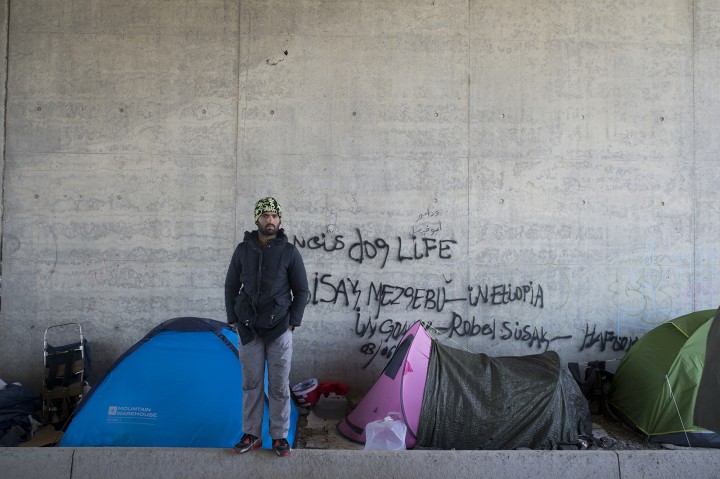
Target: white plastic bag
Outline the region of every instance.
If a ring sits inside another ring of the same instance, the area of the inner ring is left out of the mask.
[[[406,425],[399,418],[399,413],[390,413],[382,420],[374,421],[367,424],[365,430],[366,440],[364,450],[402,450],[406,449],[405,441],[406,433]]]

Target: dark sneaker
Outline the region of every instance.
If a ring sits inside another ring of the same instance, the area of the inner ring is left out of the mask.
[[[285,438],[281,439],[273,440],[272,445],[273,449],[278,456],[283,457],[290,456],[291,448],[288,442]]]
[[[237,454],[241,454],[253,450],[260,448],[262,444],[262,440],[256,436],[248,434],[244,434],[240,441],[231,449]]]

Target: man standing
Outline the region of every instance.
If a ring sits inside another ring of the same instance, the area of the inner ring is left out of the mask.
[[[261,435],[263,419],[265,361],[268,366],[269,423],[273,449],[280,456],[288,456],[291,449],[287,439],[290,422],[290,394],[289,377],[292,353],[292,330],[300,325],[309,294],[306,272],[301,255],[280,227],[282,212],[279,204],[273,197],[260,199],[255,205],[254,214],[257,230],[245,233],[244,239],[236,248],[229,266],[225,283],[225,301],[228,323],[237,328],[240,340],[239,351],[243,380],[243,438],[232,448],[235,452],[242,453],[261,447]]]

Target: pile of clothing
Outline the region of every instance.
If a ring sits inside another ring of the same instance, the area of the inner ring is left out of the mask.
[[[15,446],[30,439],[37,428],[41,423],[37,417],[42,407],[42,400],[40,394],[29,390],[18,383],[7,384],[0,379],[0,446]]]

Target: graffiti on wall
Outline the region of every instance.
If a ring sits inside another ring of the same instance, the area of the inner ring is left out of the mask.
[[[596,348],[602,351],[610,350],[616,352],[626,352],[639,338],[636,336],[632,337],[628,336],[621,336],[610,330],[598,331],[596,325],[593,325],[591,331],[590,325],[586,323],[582,343],[579,350],[583,351],[587,349]]]
[[[543,309],[544,305],[544,291],[541,285],[530,281],[524,284],[514,286],[510,283],[468,285],[465,293],[456,295],[445,285],[434,287],[419,287],[408,284],[402,285],[371,281],[364,284],[358,279],[346,278],[334,278],[332,274],[314,272],[311,278],[310,289],[311,293],[310,302],[314,305],[321,303],[350,307],[354,309],[362,305],[374,312],[374,317],[378,319],[383,309],[395,306],[403,306],[407,310],[418,310],[443,312],[449,303],[465,302],[473,307],[482,304],[496,306],[519,302],[527,303],[531,307]],[[452,279],[446,283],[452,283]]]
[[[353,316],[355,336],[361,339],[359,353],[366,358],[363,368],[367,367],[377,359],[389,359],[394,353],[398,343],[414,322],[395,319],[407,312],[414,312],[437,333],[450,339],[479,340],[494,342],[512,342],[538,352],[546,351],[560,343],[576,342],[578,351],[624,352],[637,341],[637,337],[623,336],[614,331],[601,329],[598,325],[586,324],[582,335],[558,333],[543,326],[520,320],[497,320],[489,310],[473,313],[473,309],[486,308],[518,307],[539,310],[544,309],[548,298],[546,290],[540,282],[529,279],[515,283],[504,281],[489,283],[461,285],[443,276],[441,283],[436,285],[389,282],[383,277],[368,279],[367,273],[357,277],[339,276],[329,271],[317,271],[310,274],[310,304],[314,306],[330,306],[347,310]],[[294,236],[293,241],[296,247],[325,255],[341,255],[355,263],[382,272],[391,261],[400,265],[427,260],[449,261],[456,257],[457,241],[450,237],[445,237],[440,219],[442,212],[435,208],[428,208],[417,216],[409,235],[404,240],[401,236],[385,237],[368,234],[356,227],[350,235],[321,233],[307,236]]]
[[[379,237],[369,237],[356,228],[354,237],[348,239],[343,235],[335,235],[329,236],[324,233],[311,236],[307,239],[303,236],[294,236],[293,244],[300,249],[319,250],[328,253],[343,252],[352,260],[360,264],[364,262],[376,262],[382,270],[390,260],[400,262],[416,261],[434,257],[444,260],[452,259],[452,246],[458,242],[451,239],[440,239],[429,236],[418,236],[414,234],[408,239],[404,240],[400,235],[390,239]]]
[[[376,357],[392,357],[394,346],[410,327],[408,323],[387,318],[397,311],[418,311],[422,317],[436,313],[450,314],[451,322],[446,326],[438,326],[435,330],[450,337],[461,337],[486,336],[487,326],[479,327],[474,316],[470,322],[464,321],[459,313],[452,309],[453,305],[464,304],[474,307],[485,305],[496,307],[513,303],[525,303],[532,308],[544,308],[544,291],[541,285],[530,282],[517,286],[507,283],[470,285],[461,289],[462,294],[452,292],[452,280],[435,287],[420,287],[410,284],[393,284],[371,281],[364,282],[360,279],[347,277],[337,278],[330,273],[312,273],[310,287],[310,305],[326,304],[352,310],[355,315],[355,333],[365,340],[360,349],[361,353],[372,357],[366,366]],[[490,340],[513,340],[527,342],[528,347],[547,348],[551,342],[559,338],[550,338],[543,328],[538,329],[530,326],[504,322],[500,325],[493,326]]]
[[[499,323],[494,319],[484,322],[477,320],[473,315],[471,320],[464,319],[460,314],[453,312],[450,324],[436,329],[450,338],[454,336],[465,337],[483,336],[492,340],[524,342],[528,348],[547,351],[553,341],[571,339],[573,335],[553,336],[543,327],[538,327],[527,324],[522,324],[518,321],[503,321]]]
[[[410,322],[391,319],[395,312],[417,311],[424,318],[442,315],[440,319],[428,322],[436,332],[450,339],[471,339],[475,338],[496,342],[515,342],[535,351],[542,352],[554,347],[556,342],[579,340],[578,351],[595,350],[600,352],[609,351],[626,351],[639,338],[625,336],[587,324],[582,337],[576,338],[570,334],[556,334],[544,327],[519,321],[499,321],[494,318],[484,320],[474,314],[467,318],[454,306],[465,305],[469,308],[488,307],[500,307],[516,303],[525,307],[541,309],[545,307],[545,290],[541,284],[530,280],[517,286],[510,283],[468,285],[460,288],[458,293],[451,279],[435,287],[422,287],[411,284],[394,284],[349,277],[336,277],[330,272],[316,272],[311,275],[309,302],[313,305],[329,305],[352,311],[355,335],[363,340],[359,350],[362,355],[369,356],[364,368],[368,366],[377,358],[386,359],[391,357],[399,340],[411,326]]]
[[[650,330],[658,324],[672,319],[681,313],[692,309],[693,298],[690,289],[686,290],[684,295],[677,295],[677,285],[682,284],[691,273],[690,269],[694,261],[693,257],[680,254],[670,257],[657,254],[654,241],[648,240],[645,244],[644,257],[638,262],[629,260],[619,263],[615,270],[615,280],[609,285],[608,289],[617,312],[618,324],[627,324],[635,327],[644,326],[644,330]],[[654,321],[648,323],[643,319],[650,310]],[[665,264],[676,264],[681,266],[670,268]]]

